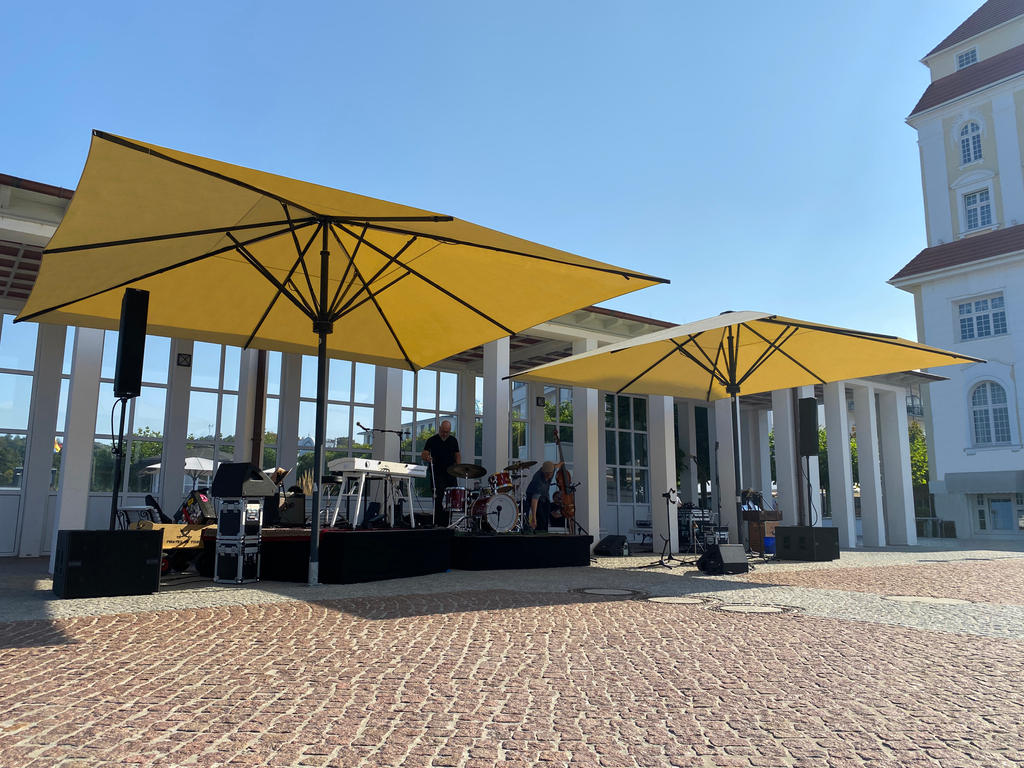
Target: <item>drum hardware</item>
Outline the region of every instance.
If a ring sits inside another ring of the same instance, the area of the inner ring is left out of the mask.
[[[479,465],[462,463],[464,464],[455,464],[447,468],[447,473],[451,476],[466,479],[474,479],[482,477],[487,474],[486,469]]]
[[[504,468],[504,472],[516,472],[536,465],[538,462],[534,460],[529,461],[523,461],[515,462]]]
[[[493,492],[497,494],[504,493],[510,493],[514,488],[511,476],[508,472],[499,472],[491,475],[488,479],[489,486]]]

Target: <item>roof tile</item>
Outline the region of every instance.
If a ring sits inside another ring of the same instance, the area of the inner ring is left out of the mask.
[[[930,84],[912,111],[911,116],[998,81],[1024,71],[1024,43],[939,79]]]
[[[1024,251],[1024,225],[1018,225],[1004,229],[961,239],[954,242],[926,248],[918,254],[896,274],[890,278],[890,282],[941,269],[959,266],[1002,255]]]

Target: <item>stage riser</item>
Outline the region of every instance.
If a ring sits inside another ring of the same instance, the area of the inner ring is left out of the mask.
[[[593,536],[545,535],[511,535],[485,536],[460,535],[454,538],[452,544],[452,568],[460,570],[499,570],[589,566]]]
[[[417,529],[413,530],[348,531],[323,531],[320,542],[319,577],[321,583],[356,583],[440,573],[450,569],[467,570],[492,570],[589,566],[593,538],[589,536],[546,535],[456,535],[449,529]],[[308,579],[309,531],[265,528],[260,549],[260,580],[305,583]],[[210,566],[200,574],[212,577],[214,538],[208,535],[204,540]]]

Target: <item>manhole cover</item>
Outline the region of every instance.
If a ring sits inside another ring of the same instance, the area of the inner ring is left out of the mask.
[[[650,602],[664,603],[686,605],[703,605],[707,604],[708,600],[704,598],[697,597],[675,596],[661,596],[648,598]]]
[[[619,588],[586,587],[586,588],[573,589],[569,591],[595,596],[614,597],[631,597],[646,596],[646,593],[638,590]]]
[[[779,614],[793,611],[796,609],[782,606],[745,604],[724,604],[717,607],[716,610],[724,612],[750,614]]]
[[[920,596],[906,595],[886,595],[886,599],[898,602],[927,604],[938,605],[967,605],[972,603],[969,600],[956,598]]]

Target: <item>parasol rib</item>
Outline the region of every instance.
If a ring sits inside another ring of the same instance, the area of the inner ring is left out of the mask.
[[[415,372],[417,368],[409,356],[385,313],[377,301],[351,256],[338,237],[333,226],[329,227],[331,232],[345,256],[349,258],[354,274],[362,284],[365,291],[385,324],[402,354],[409,366],[410,370]]]
[[[236,241],[232,235],[228,233],[228,237],[236,242],[236,249],[239,254],[269,282],[277,288],[279,293],[289,299],[294,304],[305,314],[309,315],[310,308],[306,306],[302,299],[301,294],[297,296],[286,290],[285,285],[276,279],[268,269],[246,249],[244,245]]]
[[[43,254],[74,252],[108,247],[112,247],[162,241],[215,234],[226,234],[227,232],[288,225],[289,229],[297,224],[307,225],[317,221],[313,218],[305,218],[293,221],[289,218],[285,220],[263,222],[242,225],[238,224],[225,227],[219,227],[197,230],[110,241],[99,242],[51,249],[44,249]]]
[[[767,346],[762,351],[754,362],[748,369],[738,384],[743,383],[765,363],[797,332],[797,328],[784,328],[772,342],[765,339]],[[811,371],[807,372],[814,375]]]
[[[783,320],[777,319],[777,315],[759,319],[758,322],[790,325],[797,328],[817,331],[842,336],[846,336],[879,342],[903,348],[921,350],[921,345],[890,335],[847,329],[841,329],[797,321]],[[985,362],[983,359],[942,350],[946,356],[973,362]]]
[[[761,339],[776,351],[784,356],[797,366],[816,379],[820,383],[826,383],[823,378],[812,371],[799,361],[794,358],[790,355],[780,346],[776,346],[755,329],[748,326],[749,330]],[[788,337],[783,342],[790,340],[796,332]]]
[[[16,318],[15,322],[22,322],[29,321],[44,314],[62,309],[70,305],[93,298],[107,292],[128,286],[134,283],[205,259],[236,250],[236,246],[232,244],[175,263],[137,276],[132,277],[119,283],[89,294],[49,307],[37,311],[23,317]],[[244,246],[249,245],[279,236],[290,230],[284,229],[239,242]]]
[[[343,293],[347,293],[346,283],[349,273],[353,270],[356,257],[365,237],[367,227],[364,225],[362,232],[350,257],[336,291],[330,302],[328,304],[327,315],[333,317],[337,311],[338,304],[341,300]],[[348,285],[355,285],[355,280],[353,279]]]
[[[403,262],[399,261],[394,257],[368,241],[367,245],[394,264],[410,273],[459,304],[460,304],[510,335],[514,333],[514,331],[441,286],[432,280]],[[356,235],[344,227],[338,227],[352,238]],[[340,239],[332,226],[331,230],[336,240],[341,245]],[[366,287],[369,296],[373,296],[372,292]]]
[[[298,253],[298,257],[282,282],[282,287],[275,294],[244,344],[244,348],[248,348],[251,343],[267,318],[287,285],[291,284],[298,294],[297,287],[292,279],[292,275],[299,265],[304,259],[309,248],[315,240],[320,228],[318,227],[313,233],[309,240],[304,248],[300,247],[297,237],[293,236]]]
[[[346,314],[346,311],[359,296],[360,292],[358,291],[342,303],[342,289],[344,286],[340,284],[334,300],[331,306],[331,314],[337,319]],[[418,238],[412,236],[395,255],[396,260],[401,256]],[[390,261],[380,268],[368,281],[370,284],[374,283],[381,274],[391,266]],[[394,284],[392,282],[377,291],[378,295],[389,286]],[[362,236],[365,237],[365,227]],[[365,299],[358,304],[365,303]],[[409,273],[403,273],[403,277]],[[349,290],[345,288],[345,294]]]
[[[674,346],[667,353],[656,361],[643,371],[628,382],[622,387],[617,390],[615,394],[622,394],[627,388],[631,386],[644,376],[662,363],[672,355],[676,350]]]

